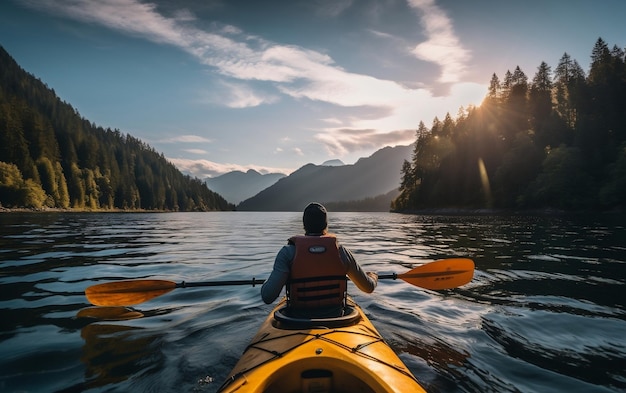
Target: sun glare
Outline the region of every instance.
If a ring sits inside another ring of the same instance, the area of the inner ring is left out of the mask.
[[[491,206],[492,200],[490,185],[489,177],[487,172],[486,167],[482,158],[479,158],[478,163],[479,171],[481,179],[483,190],[487,204],[487,206]]]

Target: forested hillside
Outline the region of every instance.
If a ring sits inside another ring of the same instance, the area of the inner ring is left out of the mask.
[[[234,208],[219,195],[209,190],[201,180],[184,175],[154,149],[137,139],[115,130],[101,128],[81,117],[71,105],[61,101],[51,89],[19,66],[4,49],[0,46],[0,207],[14,207],[107,210],[115,209],[185,211],[225,210]]]
[[[392,205],[392,211],[406,211],[434,208],[552,208],[570,210],[600,210],[623,209],[626,201],[626,66],[624,50],[616,46],[611,49],[601,38],[592,49],[590,70],[587,76],[578,63],[567,54],[563,55],[554,71],[545,62],[540,65],[531,81],[518,66],[513,72],[507,71],[503,80],[493,73],[487,96],[481,106],[459,111],[455,120],[449,114],[443,121],[435,119],[430,129],[420,122],[411,161],[405,161],[402,170],[401,194]]]

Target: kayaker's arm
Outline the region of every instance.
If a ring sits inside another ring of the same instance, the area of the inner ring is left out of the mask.
[[[348,268],[347,274],[351,281],[362,291],[368,293],[373,292],[377,285],[378,279],[376,273],[369,272],[365,272],[356,261],[350,250],[340,245],[339,249],[342,260],[347,264]]]
[[[282,247],[276,257],[273,269],[268,279],[266,280],[261,289],[261,294],[263,301],[267,304],[269,304],[276,300],[281,293],[284,286],[288,279],[290,270],[290,264],[293,259],[295,252],[295,246],[291,245]]]

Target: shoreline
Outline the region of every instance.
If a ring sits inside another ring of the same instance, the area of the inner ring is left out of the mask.
[[[410,215],[441,216],[524,216],[532,215],[541,216],[591,215],[590,214],[606,215],[609,214],[622,215],[626,214],[626,210],[620,208],[609,210],[564,210],[551,208],[527,209],[528,210],[521,209],[463,208],[435,208],[427,209],[421,209],[398,211],[390,210],[386,213]],[[4,213],[8,214],[15,213],[122,213],[167,213],[212,212],[221,210],[191,211],[157,210],[133,209],[101,209],[47,208],[7,208],[0,205],[0,214]],[[357,212],[366,213],[369,211],[353,211],[347,210],[335,212]],[[236,212],[239,210],[222,210]],[[255,210],[254,211],[262,212],[265,210]]]
[[[12,213],[169,213],[176,212],[178,211],[162,210],[127,209],[95,209],[53,208],[8,208],[0,206],[0,214],[5,213],[9,214]]]
[[[481,216],[500,216],[498,215],[509,216],[529,215],[546,216],[572,215],[589,214],[618,214],[616,215],[626,214],[626,210],[620,208],[609,210],[594,210],[590,209],[582,210],[567,210],[551,208],[518,209],[468,208],[435,208],[427,209],[421,209],[398,211],[390,211],[390,213],[416,215],[425,215],[458,216],[462,215]]]

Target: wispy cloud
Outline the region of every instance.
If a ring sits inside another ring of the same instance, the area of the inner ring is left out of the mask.
[[[226,163],[218,163],[207,160],[196,160],[180,158],[169,158],[167,159],[182,171],[190,174],[201,179],[218,176],[233,171],[241,171],[245,172],[250,169],[253,169],[262,174],[273,173],[282,173],[287,175],[292,172],[296,168],[286,168],[266,167],[255,165],[242,165]]]
[[[381,89],[388,94],[407,94],[406,90],[392,82],[346,71],[336,65],[328,55],[298,47],[276,44],[257,37],[251,37],[232,26],[222,26],[213,32],[199,29],[192,24],[195,18],[189,10],[184,9],[169,17],[159,14],[155,5],[134,0],[22,0],[26,5],[88,22],[95,22],[113,29],[141,36],[156,42],[174,45],[192,54],[205,64],[215,67],[220,73],[242,80],[257,80],[284,83],[283,92],[298,97],[304,97],[344,105],[380,104],[379,94],[370,94],[372,89]],[[428,37],[427,41],[417,45],[413,51],[419,58],[434,62],[442,67],[442,81],[453,82],[458,79],[458,73],[462,71],[469,54],[460,44],[454,32],[451,21],[444,11],[435,4],[434,0],[407,0],[409,5],[421,12],[421,22]],[[296,81],[305,82],[299,88],[288,84]],[[350,7],[351,1],[345,1],[339,9]]]
[[[207,94],[201,99],[235,108],[243,108],[276,103],[280,93],[296,99],[305,99],[327,103],[342,107],[379,108],[369,112],[377,115],[364,118],[344,118],[335,126],[344,129],[369,130],[350,139],[340,138],[340,142],[331,140],[339,129],[322,130],[317,139],[326,144],[329,150],[338,151],[370,147],[383,140],[404,140],[405,130],[416,127],[420,120],[425,120],[442,108],[435,105],[447,100],[453,103],[451,97],[435,97],[431,91],[423,88],[409,88],[393,81],[348,71],[338,65],[326,54],[297,46],[277,44],[255,36],[250,36],[236,27],[214,23],[211,28],[199,28],[194,24],[195,16],[185,8],[169,16],[161,14],[155,5],[132,0],[21,0],[26,4],[49,12],[92,23],[97,23],[112,29],[148,39],[152,41],[176,46],[196,57],[201,63],[211,67],[225,78],[219,86],[219,102],[214,95]],[[419,11],[420,20],[428,39],[415,46],[411,52],[420,59],[435,63],[441,67],[440,82],[455,83],[459,81],[470,53],[463,48],[455,34],[451,19],[431,0],[407,0],[409,6]],[[475,99],[484,95],[485,86],[453,86],[451,90],[462,88]],[[274,88],[275,94],[255,90],[251,85],[260,81]],[[351,7],[352,1],[344,1],[335,8],[326,10],[335,15]],[[470,103],[465,100],[451,110]],[[481,94],[476,94],[477,89],[482,89]]]
[[[203,154],[207,154],[207,152],[206,150],[198,149],[184,149],[184,151],[188,152],[188,153],[201,155]]]
[[[292,154],[292,153],[298,156],[303,156],[305,155],[302,149],[298,147],[289,148],[288,150],[284,150],[286,149],[282,147],[276,147],[274,150],[274,154]]]
[[[321,133],[316,135],[316,138],[325,145],[330,156],[340,156],[349,152],[367,149],[376,148],[380,146],[390,145],[407,144],[412,143],[415,139],[415,129],[399,130],[390,132],[380,133],[373,129],[364,129],[360,130],[354,129],[338,129],[331,133]]]
[[[213,142],[209,139],[201,136],[195,135],[180,135],[160,140],[159,142],[164,143],[208,143]]]
[[[420,94],[407,94],[403,100],[389,101],[393,114],[388,116],[382,108],[362,107],[357,109],[342,122],[335,118],[324,119],[328,126],[317,131],[315,138],[325,145],[327,151],[332,155],[341,155],[351,152],[375,148],[387,145],[396,145],[412,143],[415,139],[414,131],[419,123],[415,117],[415,112],[428,113],[437,113],[438,108],[456,108],[465,107],[469,104],[478,105],[477,97],[484,97],[485,86],[473,83],[458,83],[451,86],[449,95],[436,97],[426,90],[419,90]],[[430,118],[421,118],[426,124],[435,118],[435,114]],[[450,111],[454,115],[455,111]]]
[[[271,104],[280,100],[277,94],[269,94],[260,90],[256,90],[250,86],[244,83],[228,82],[223,80],[218,82],[213,89],[200,92],[198,101],[231,108],[242,108],[255,107],[264,104]]]
[[[438,64],[441,68],[440,82],[449,83],[458,82],[466,67],[466,64],[470,57],[470,52],[462,46],[454,31],[453,24],[451,20],[442,9],[437,6],[434,0],[408,0],[408,4],[415,9],[420,11],[421,18],[421,22],[427,36],[427,41],[418,44],[413,50],[412,53],[420,59]]]
[[[86,22],[94,22],[112,29],[144,37],[156,42],[170,44],[186,48],[188,41],[185,36],[185,31],[180,22],[193,19],[189,11],[181,11],[171,18],[160,15],[156,10],[156,5],[149,3],[143,3],[133,0],[107,0],[101,1],[95,0],[21,0],[22,3],[36,9],[40,9],[53,14],[61,15]]]

